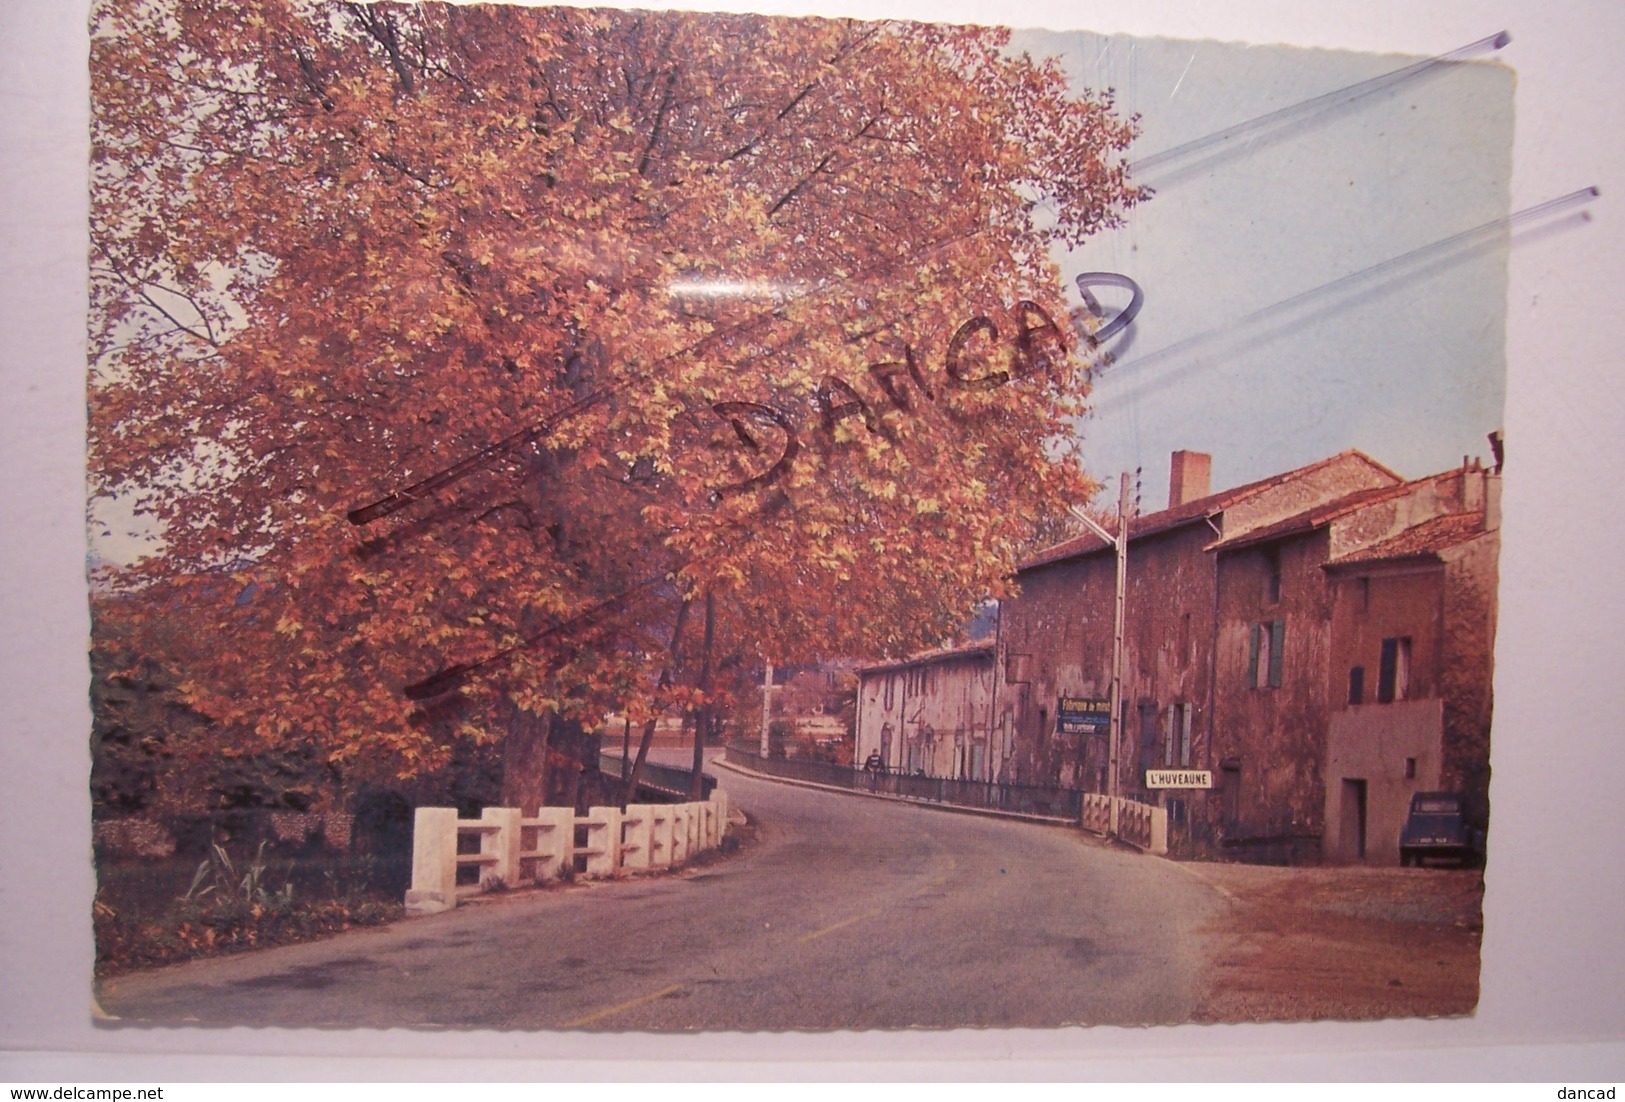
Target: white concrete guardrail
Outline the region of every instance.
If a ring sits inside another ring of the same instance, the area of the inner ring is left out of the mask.
[[[1084,829],[1103,836],[1115,834],[1119,839],[1153,855],[1164,856],[1168,853],[1167,811],[1162,808],[1119,797],[1115,798],[1101,794],[1084,793],[1081,824]],[[1112,802],[1116,803],[1116,825],[1114,830],[1112,823]]]
[[[479,819],[459,819],[455,808],[427,807],[415,809],[412,883],[404,898],[408,916],[435,914],[455,907],[460,898],[504,887],[526,886],[560,878],[567,867],[583,878],[604,878],[681,866],[694,854],[719,847],[726,829],[728,810],[726,793],[718,787],[705,802],[629,805],[624,812],[615,807],[596,807],[577,817],[570,808],[543,807],[535,817],[524,817],[517,808],[486,808]],[[458,885],[459,868],[477,868],[477,882]],[[478,838],[478,852],[460,853],[459,838]]]

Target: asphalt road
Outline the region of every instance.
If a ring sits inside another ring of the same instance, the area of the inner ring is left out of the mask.
[[[1195,928],[1220,904],[1211,889],[1170,863],[1110,848],[1066,828],[992,819],[781,785],[718,770],[722,785],[759,828],[755,841],[737,856],[678,874],[506,894],[438,915],[310,943],[113,978],[100,991],[100,1007],[122,1021],[171,1024],[682,1031],[999,1027],[1161,1023],[1187,1020],[1201,993],[1204,948]]]

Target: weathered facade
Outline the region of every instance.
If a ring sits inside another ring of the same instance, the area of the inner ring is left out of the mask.
[[[862,667],[859,671],[855,764],[861,765],[877,752],[889,771],[973,780],[992,780],[989,725],[994,678],[994,647],[990,644],[978,644],[921,654],[904,660]]]
[[[1329,861],[1397,861],[1399,834],[1413,792],[1443,790],[1463,792],[1468,820],[1481,830],[1488,822],[1490,696],[1499,538],[1494,500],[1487,509],[1440,517],[1364,550],[1333,558],[1326,567],[1333,594],[1325,780],[1324,853]]]
[[[1277,860],[1393,860],[1409,794],[1432,786],[1467,790],[1480,807],[1487,762],[1489,659],[1494,617],[1494,476],[1474,466],[1409,483],[1359,453],[1348,452],[1305,468],[1216,494],[1205,493],[1206,456],[1176,455],[1169,508],[1130,522],[1117,791],[1167,808],[1176,848]],[[1110,693],[1115,557],[1105,540],[1082,536],[1022,565],[1019,595],[1001,610],[993,737],[1009,779],[1107,792],[1108,739],[1057,731],[1055,710],[1061,697],[1104,698]],[[1372,694],[1404,651],[1410,677],[1401,701],[1349,704],[1351,669],[1370,666]],[[1148,790],[1147,769],[1209,770],[1214,787],[1204,790]],[[1355,615],[1352,592],[1380,611]]]
[[[1255,846],[1264,857],[1398,863],[1400,831],[1413,793],[1444,788],[1469,792],[1474,808],[1484,811],[1487,782],[1489,655],[1493,638],[1498,477],[1465,463],[1461,469],[1384,490],[1355,494],[1265,528],[1214,544],[1220,589],[1213,747],[1227,806],[1208,809],[1207,829],[1233,851]],[[1446,711],[1465,717],[1450,726],[1474,735],[1446,738]]]
[[[1267,526],[1310,507],[1360,491],[1400,485],[1401,477],[1357,452],[1346,452],[1307,467],[1215,494],[1208,492],[1208,456],[1181,451],[1174,458],[1169,508],[1131,520],[1125,602],[1125,653],[1120,712],[1123,733],[1118,762],[1118,793],[1165,803],[1177,837],[1190,832],[1187,797],[1152,796],[1143,786],[1146,768],[1212,768],[1212,701],[1218,607],[1217,558],[1205,549],[1219,538]],[[1061,697],[1105,698],[1110,694],[1116,561],[1111,545],[1092,535],[1069,540],[1023,564],[1017,574],[1021,594],[1001,608],[995,722],[1005,770],[1013,781],[1109,791],[1107,736],[1057,734],[1054,713]]]

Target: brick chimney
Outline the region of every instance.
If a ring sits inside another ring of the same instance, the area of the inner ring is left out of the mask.
[[[1168,508],[1173,508],[1209,495],[1211,476],[1211,456],[1205,453],[1186,450],[1172,452]]]

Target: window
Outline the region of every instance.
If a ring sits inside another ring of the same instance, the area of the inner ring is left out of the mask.
[[[1139,705],[1140,719],[1140,771],[1156,768],[1157,730],[1157,718],[1159,709],[1155,703],[1150,701],[1141,701]]]
[[[1189,768],[1191,759],[1191,748],[1192,706],[1187,703],[1175,703],[1169,707],[1165,734],[1164,765],[1169,768]]]
[[[1254,688],[1279,688],[1282,684],[1282,665],[1284,645],[1284,621],[1277,620],[1255,623],[1250,629],[1248,685]]]
[[[1408,636],[1383,639],[1377,699],[1381,703],[1388,703],[1405,699],[1407,695],[1411,652],[1411,640]]]
[[[1268,603],[1278,603],[1281,597],[1282,566],[1279,546],[1272,546],[1265,549],[1264,553],[1266,574],[1265,585],[1265,598]]]
[[[896,678],[896,674],[888,674],[885,679],[883,708],[889,712],[894,707]]]
[[[1348,705],[1359,705],[1363,703],[1364,689],[1364,666],[1353,666],[1349,672]]]
[[[1178,659],[1181,666],[1189,666],[1193,659],[1192,645],[1193,641],[1192,632],[1192,615],[1187,612],[1182,615],[1180,625],[1178,651]]]
[[[1242,763],[1238,758],[1221,762],[1219,783],[1223,825],[1228,829],[1234,828],[1240,819],[1241,795]]]

